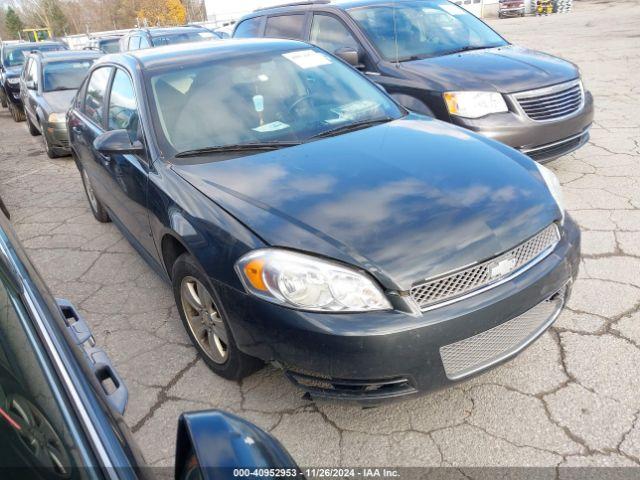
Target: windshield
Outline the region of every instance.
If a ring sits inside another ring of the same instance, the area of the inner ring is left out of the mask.
[[[349,13],[364,31],[385,59],[391,61],[405,61],[439,56],[471,49],[487,48],[508,45],[501,37],[473,15],[462,8],[446,1],[411,1],[351,9]]]
[[[108,53],[117,53],[121,50],[119,44],[120,40],[117,38],[114,39],[100,40],[99,47],[103,52]]]
[[[178,33],[169,33],[156,36],[153,36],[153,42],[154,46],[160,46],[177,44],[191,42],[195,42],[214,39],[218,37],[211,32],[206,30],[199,30],[195,29],[192,31],[182,31]]]
[[[35,44],[27,44],[18,47],[6,48],[4,53],[3,64],[6,67],[13,67],[22,65],[25,60],[25,54],[34,51],[52,51],[65,50],[66,48],[61,45],[48,45],[44,46]]]
[[[272,52],[221,58],[189,66],[168,66],[160,73],[153,74],[150,79],[156,118],[157,136],[166,143],[166,148],[179,152],[207,147],[272,142],[302,142],[348,125],[401,117],[404,112],[377,87],[345,64],[317,49],[308,48],[301,50]]]
[[[88,70],[93,63],[93,60],[83,60],[79,61],[72,61],[56,62],[44,64],[43,73],[43,91],[47,92],[61,90],[77,90],[80,86],[85,77]]]

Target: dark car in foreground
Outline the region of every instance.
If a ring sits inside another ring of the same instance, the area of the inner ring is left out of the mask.
[[[19,83],[22,70],[26,57],[30,52],[37,51],[48,51],[67,50],[68,48],[63,42],[40,41],[42,42],[24,42],[7,44],[3,43],[0,53],[0,101],[2,106],[9,109],[13,119],[17,122],[24,121],[25,117],[20,96],[20,87]]]
[[[220,40],[219,36],[210,30],[204,27],[196,25],[187,25],[176,27],[162,27],[140,28],[132,30],[123,36],[120,40],[120,50],[125,51],[143,49],[176,44],[212,40]]]
[[[589,128],[593,119],[593,99],[582,83],[578,68],[569,62],[546,54],[512,45],[471,13],[448,1],[414,0],[346,0],[334,2],[322,1],[304,2],[258,10],[238,21],[233,37],[273,37],[297,39],[307,41],[341,57],[386,89],[391,96],[408,109],[462,126],[518,149],[538,161],[548,161],[575,150],[587,142]]]
[[[23,250],[2,210],[0,210],[0,477],[9,479],[151,479],[158,470],[147,467],[121,416],[127,401],[127,389],[103,350],[98,347],[85,321],[67,300],[54,300]],[[231,479],[236,468],[297,468],[292,459],[274,438],[239,417],[218,411],[202,411],[182,414],[178,421],[175,475],[177,479]]]
[[[77,91],[94,61],[102,55],[101,52],[85,51],[35,52],[28,55],[20,80],[20,95],[29,131],[32,136],[42,135],[47,155],[50,159],[69,154],[69,143],[66,122],[66,114]]]
[[[578,270],[580,233],[563,208],[559,182],[553,173],[510,147],[439,120],[407,112],[374,84],[340,60],[309,44],[280,40],[231,40],[154,49],[104,57],[93,66],[68,116],[71,146],[94,216],[103,223],[112,219],[141,254],[172,286],[183,324],[207,364],[219,375],[238,380],[268,361],[285,370],[289,378],[315,397],[332,397],[374,402],[442,387],[510,358],[537,338],[558,316]]]

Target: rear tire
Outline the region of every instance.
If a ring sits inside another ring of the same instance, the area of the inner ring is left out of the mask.
[[[11,102],[9,102],[9,109],[13,120],[17,123],[24,121],[25,121],[25,114],[23,110],[22,112],[22,109]]]
[[[89,202],[90,208],[95,218],[101,223],[107,223],[111,221],[106,209],[99,199],[95,195],[90,179],[84,168],[81,168],[80,171],[83,184],[86,195]]]
[[[175,262],[172,269],[172,283],[174,296],[183,325],[193,344],[206,365],[215,373],[224,378],[232,380],[239,380],[262,368],[263,362],[240,351],[234,340],[218,295],[212,287],[207,275],[189,253],[183,253]]]

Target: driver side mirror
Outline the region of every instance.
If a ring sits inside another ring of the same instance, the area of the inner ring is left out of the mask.
[[[37,88],[35,82],[32,80],[30,80],[26,82],[26,85],[27,89],[32,90],[36,90]]]
[[[93,145],[96,150],[105,155],[116,154],[140,154],[144,153],[144,146],[140,140],[132,140],[128,131],[124,129],[119,129],[117,130],[108,131],[95,138]]]
[[[365,67],[360,62],[360,55],[359,51],[353,48],[349,47],[344,47],[335,51],[334,55],[341,59],[355,68],[360,69]]]
[[[216,410],[182,413],[178,422],[175,469],[175,480],[189,480],[193,479],[210,480],[232,479],[234,469],[252,468],[274,468],[299,470],[295,462],[281,444],[272,436],[251,423],[234,415]]]

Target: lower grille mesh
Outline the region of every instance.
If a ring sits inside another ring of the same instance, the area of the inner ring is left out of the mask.
[[[468,293],[504,278],[533,261],[544,252],[550,250],[561,238],[556,224],[552,224],[523,243],[511,250],[492,259],[465,269],[455,272],[446,276],[417,285],[411,288],[411,296],[422,310],[440,302]]]
[[[532,341],[554,320],[564,303],[564,293],[553,296],[517,317],[510,320],[491,329],[449,345],[440,348],[441,357],[447,377],[452,380],[456,380],[472,374],[504,359],[519,351]]]

